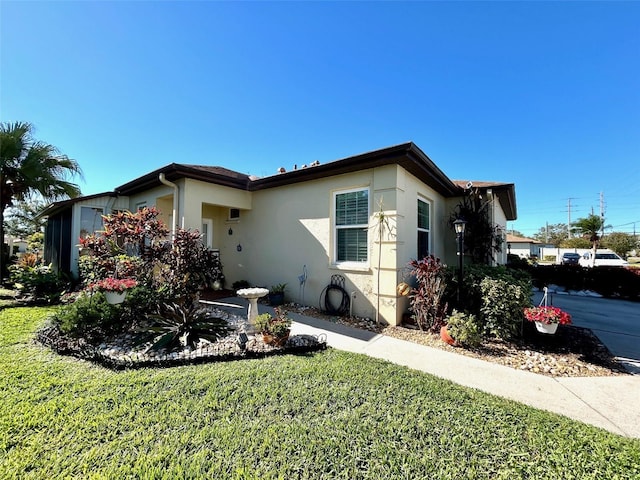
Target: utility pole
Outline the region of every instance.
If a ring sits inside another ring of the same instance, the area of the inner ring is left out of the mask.
[[[601,230],[601,237],[605,236],[604,235],[605,212],[604,203],[604,193],[600,191],[600,215],[602,223]]]
[[[572,237],[571,232],[571,202],[572,198],[568,198],[568,222],[567,226],[568,234],[568,238],[570,238]]]
[[[548,232],[549,228],[548,226],[548,222],[546,222],[545,227],[545,243],[548,244]]]

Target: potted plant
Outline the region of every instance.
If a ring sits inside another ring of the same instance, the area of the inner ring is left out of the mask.
[[[281,283],[271,286],[269,293],[269,301],[272,306],[281,306],[284,302],[285,291],[287,283]]]
[[[135,287],[138,283],[135,279],[127,278],[121,279],[110,277],[106,278],[90,284],[89,289],[91,290],[104,292],[107,302],[111,304],[118,304],[123,302],[126,296],[126,291],[131,288]]]
[[[454,310],[451,315],[447,318],[447,325],[441,328],[441,337],[445,342],[455,346],[475,347],[481,344],[482,340],[481,328],[475,315],[471,314],[467,314]]]
[[[536,328],[540,333],[553,334],[557,331],[558,324],[562,324],[566,325],[571,324],[571,315],[557,307],[549,306],[528,307],[524,311],[525,318],[529,321],[535,322]]]
[[[260,314],[256,318],[256,327],[263,336],[263,340],[265,344],[281,347],[285,344],[289,337],[292,320],[286,316],[286,312],[282,311],[277,308],[274,308],[274,315],[267,313]]]

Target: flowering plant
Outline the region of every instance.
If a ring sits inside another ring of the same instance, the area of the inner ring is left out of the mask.
[[[524,309],[524,315],[528,321],[540,322],[546,324],[552,324],[557,323],[566,325],[571,324],[571,315],[557,307],[549,306],[541,306],[537,307],[532,307]]]
[[[275,317],[268,313],[264,313],[256,317],[256,326],[260,332],[269,334],[278,338],[288,335],[291,327],[292,321],[287,315],[287,312],[274,307]]]
[[[136,286],[138,282],[135,280],[130,278],[120,279],[110,277],[90,284],[89,288],[93,290],[111,292],[121,293],[128,289],[132,288]]]

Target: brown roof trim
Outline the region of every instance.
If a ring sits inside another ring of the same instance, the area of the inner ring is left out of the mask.
[[[453,180],[454,184],[463,189],[470,183],[472,183],[474,189],[479,189],[484,191],[491,189],[498,199],[507,220],[517,220],[517,211],[515,191],[515,185],[511,183],[469,180]]]
[[[213,166],[188,165],[172,163],[151,172],[116,188],[115,191],[118,195],[129,195],[161,185],[159,178],[160,173],[164,173],[167,180],[172,181],[182,178],[188,178],[225,186],[247,190],[250,176],[221,167]]]
[[[105,197],[113,197],[118,196],[113,192],[105,192],[101,193],[95,194],[73,198],[56,202],[50,204],[46,207],[38,214],[36,218],[40,218],[50,216],[58,213],[65,210],[67,207],[71,207],[74,204],[81,201],[91,200],[96,198]]]
[[[412,142],[409,142],[337,160],[327,163],[291,171],[251,181],[248,188],[253,191],[270,188],[344,174],[392,164],[398,164],[443,195],[448,196],[459,195],[463,192],[433,163],[429,157]]]

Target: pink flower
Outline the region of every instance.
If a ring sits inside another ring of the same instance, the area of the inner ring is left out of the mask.
[[[566,325],[571,324],[571,315],[557,307],[547,306],[533,307],[524,309],[524,314],[527,320],[530,321],[540,322],[546,324],[550,324],[557,323]]]
[[[132,288],[136,286],[138,282],[134,279],[129,278],[121,279],[111,277],[89,284],[89,289],[93,290],[102,291],[107,291],[121,293],[128,289]]]

